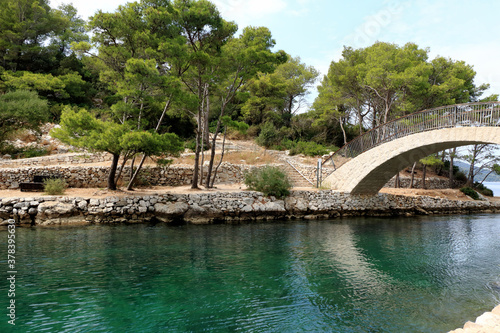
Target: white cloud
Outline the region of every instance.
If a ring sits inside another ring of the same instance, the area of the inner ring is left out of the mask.
[[[275,0],[271,1],[267,0],[214,0],[213,2],[219,9],[222,15],[226,19],[236,21],[239,25],[244,26],[251,24],[252,20],[259,19],[265,16],[277,13],[284,11],[287,6],[286,2],[282,0]]]

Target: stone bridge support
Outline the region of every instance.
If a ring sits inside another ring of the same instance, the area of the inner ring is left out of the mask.
[[[414,134],[388,142],[367,151],[345,163],[323,181],[323,186],[327,186],[333,189],[358,195],[374,195],[397,173],[422,158],[429,155],[443,150],[461,146],[481,143],[500,144],[500,127],[484,127],[461,127],[440,129]]]

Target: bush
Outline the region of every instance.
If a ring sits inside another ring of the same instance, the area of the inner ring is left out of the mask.
[[[50,154],[48,150],[44,148],[34,148],[30,147],[32,148],[26,148],[22,150],[19,155],[20,158],[30,158],[34,157],[45,156]]]
[[[258,136],[260,132],[260,127],[257,125],[251,125],[247,131],[248,136],[254,138]]]
[[[493,197],[493,192],[492,190],[488,188],[484,185],[480,183],[476,182],[474,185],[474,189],[483,195]]]
[[[307,156],[319,156],[327,154],[330,152],[330,149],[322,145],[315,142],[309,142],[299,141],[295,146],[295,147],[290,150],[290,155],[303,154]]]
[[[259,135],[255,140],[258,145],[263,146],[266,148],[269,148],[280,143],[281,139],[281,138],[277,130],[274,125],[270,122],[266,122],[263,126],[262,124],[261,130]]]
[[[25,158],[29,158],[48,155],[50,154],[50,150],[43,148],[30,147],[22,148],[17,148],[10,144],[2,144],[0,147],[0,154],[7,154],[11,155],[12,159]]]
[[[467,181],[467,177],[462,171],[458,171],[455,175],[455,180],[461,182],[465,182]]]
[[[162,168],[169,168],[172,163],[173,165],[173,159],[165,158],[159,158],[156,160],[157,166],[158,166]]]
[[[65,191],[67,187],[67,182],[63,179],[57,178],[53,178],[55,179],[48,179],[44,181],[44,192],[49,195],[57,195],[64,194]]]
[[[282,198],[288,196],[290,192],[291,184],[286,174],[277,167],[271,166],[264,166],[266,167],[251,170],[245,174],[245,184],[249,189],[261,192],[267,196],[274,196],[278,198]]]
[[[464,187],[460,189],[461,192],[475,200],[479,200],[479,196],[477,192],[473,189],[469,187]]]

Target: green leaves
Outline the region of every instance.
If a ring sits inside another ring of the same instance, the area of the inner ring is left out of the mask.
[[[25,128],[37,130],[40,125],[47,121],[49,116],[48,109],[48,102],[40,99],[36,92],[21,90],[13,92],[9,92],[3,95],[0,95],[0,143],[4,140],[8,134],[20,128]]]
[[[159,134],[155,132],[143,131],[131,131],[131,128],[126,124],[120,124],[109,121],[105,121],[98,119],[85,109],[75,111],[68,107],[63,110],[61,117],[60,128],[56,128],[52,130],[51,135],[65,143],[98,151],[105,151],[113,154],[132,153],[130,154],[141,153],[148,156],[166,154],[177,154],[183,149],[183,145],[180,139],[175,134],[171,133]]]
[[[256,168],[245,174],[245,184],[249,189],[261,192],[267,196],[274,196],[277,198],[283,198],[289,195],[292,186],[286,174],[277,167],[273,166],[267,166],[258,169]]]

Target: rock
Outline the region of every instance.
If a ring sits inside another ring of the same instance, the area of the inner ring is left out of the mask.
[[[157,216],[178,216],[183,214],[187,211],[189,207],[186,203],[182,202],[176,202],[174,203],[166,203],[168,204],[156,203],[154,206],[155,211]]]
[[[49,218],[54,217],[63,217],[69,215],[74,212],[75,208],[72,204],[55,201],[42,202],[38,207],[38,212],[37,219]]]

